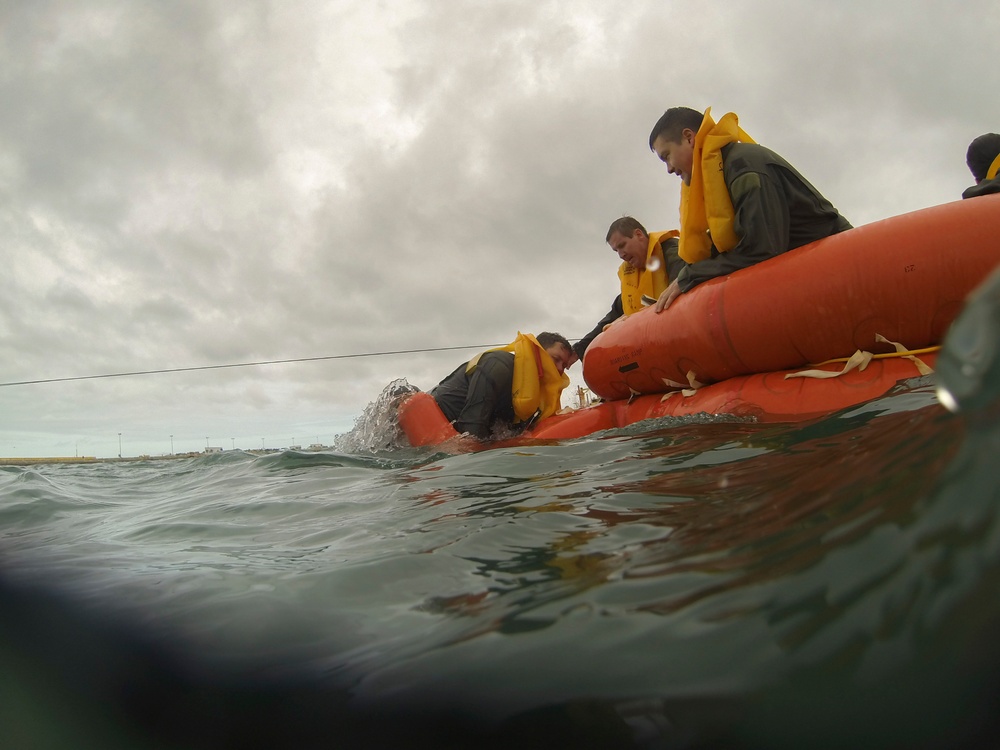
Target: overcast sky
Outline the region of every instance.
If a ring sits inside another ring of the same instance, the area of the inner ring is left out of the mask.
[[[0,0],[0,383],[127,372],[507,342],[519,331],[553,330],[578,339],[605,314],[617,290],[617,258],[603,241],[608,223],[628,212],[652,230],[676,227],[679,184],[647,149],[648,131],[665,108],[677,105],[736,112],[747,133],[787,158],[856,225],[959,198],[971,181],[963,156],[972,137],[1000,129],[1000,66],[995,64],[1000,8],[996,0],[951,3],[911,0],[806,2],[539,0],[180,1]],[[358,358],[0,387],[0,456],[118,455],[140,455],[174,451],[329,443],[396,377],[428,390],[473,350]]]

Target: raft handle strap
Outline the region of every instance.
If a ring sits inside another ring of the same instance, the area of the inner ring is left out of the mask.
[[[838,377],[852,370],[864,371],[872,359],[902,358],[912,360],[920,375],[925,376],[933,373],[933,369],[915,355],[932,353],[941,350],[939,345],[913,350],[909,350],[903,345],[897,342],[890,341],[880,334],[875,334],[876,343],[885,343],[894,347],[896,351],[888,353],[874,354],[859,349],[850,358],[836,358],[827,360],[814,366],[819,367],[829,364],[845,362],[844,368],[838,372],[812,369],[786,374],[784,378],[805,377],[816,378],[820,379]]]

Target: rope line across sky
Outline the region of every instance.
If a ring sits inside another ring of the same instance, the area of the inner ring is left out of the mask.
[[[51,378],[0,383],[0,387],[6,387],[110,378],[223,369],[331,360],[394,355],[477,349],[486,349],[504,346],[504,344],[491,344],[489,345],[472,345],[388,351],[345,354],[239,363],[208,365],[112,373]]]

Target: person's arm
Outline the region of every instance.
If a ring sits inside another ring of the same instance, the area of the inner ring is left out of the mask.
[[[962,198],[966,199],[989,194],[1000,193],[1000,176],[992,179],[985,179],[963,191]]]
[[[511,409],[511,389],[513,378],[513,363],[514,359],[513,354],[488,352],[481,357],[469,380],[469,386],[464,407],[454,423],[455,428],[459,433],[467,432],[481,439],[489,438],[492,424],[498,412],[505,412]],[[492,356],[497,354],[504,354],[507,356]]]
[[[661,242],[661,248],[663,255],[667,273],[667,278],[671,282],[679,277],[680,273],[689,265],[679,255],[679,242],[677,237],[671,237]]]
[[[434,388],[430,391],[430,395],[434,398],[438,406],[449,421],[454,421],[460,413],[464,405],[467,392],[467,386],[465,372],[468,363],[464,362],[451,373]]]
[[[585,352],[594,338],[602,332],[606,326],[623,316],[623,309],[621,295],[619,294],[614,301],[610,310],[599,322],[592,331],[573,345],[573,349],[579,360],[582,360]]]
[[[678,238],[673,237],[661,244],[667,272],[667,276],[670,281],[667,287],[659,296],[654,306],[655,311],[659,313],[669,305],[681,292],[678,279],[690,265],[679,256],[679,245]]]
[[[790,213],[788,205],[777,178],[765,172],[742,172],[728,185],[735,210],[734,230],[740,241],[730,250],[690,265],[678,273],[677,279],[679,291],[684,292],[709,279],[729,274],[775,256],[787,250],[789,246]]]

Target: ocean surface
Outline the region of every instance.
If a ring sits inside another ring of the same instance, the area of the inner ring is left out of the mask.
[[[371,407],[336,451],[255,456],[236,451],[176,460],[0,468],[1,635],[0,744],[5,747],[790,747],[977,747],[998,728],[1000,707],[1000,424],[993,404],[952,415],[937,402],[933,378],[921,378],[880,399],[809,423],[775,426],[721,418],[667,419],[579,439],[465,453],[383,446],[388,430]]]

